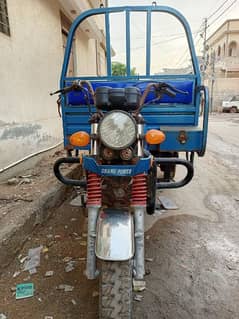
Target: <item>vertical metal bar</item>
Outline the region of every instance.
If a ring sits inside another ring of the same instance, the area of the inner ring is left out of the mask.
[[[99,208],[99,206],[89,206],[88,209],[88,229],[87,250],[87,255],[86,272],[85,272],[88,279],[95,279],[97,275],[96,266],[95,244],[96,238],[96,229],[97,219]]]
[[[150,75],[151,57],[151,11],[148,10],[147,13],[147,18],[146,35],[146,75]]]
[[[127,76],[130,76],[131,72],[131,68],[130,61],[131,63],[130,48],[130,13],[127,9],[126,12],[126,66]]]
[[[110,24],[109,15],[108,11],[105,15],[105,25],[106,39],[106,43],[107,61],[107,76],[111,76],[112,75],[111,64],[111,51],[110,34]]]
[[[145,208],[141,206],[135,206],[134,209],[135,230],[135,256],[136,270],[136,274],[135,278],[138,280],[142,280],[144,278],[145,272],[145,268],[144,259],[145,261],[144,254],[144,214]]]
[[[94,156],[97,156],[98,154],[98,139],[94,138],[91,138],[91,152],[90,154]],[[97,136],[98,124],[99,123],[92,123],[91,126],[91,132],[92,136]]]

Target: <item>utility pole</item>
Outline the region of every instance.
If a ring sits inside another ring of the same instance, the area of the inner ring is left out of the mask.
[[[207,32],[208,24],[208,20],[206,17],[204,20],[204,26],[203,33],[201,35],[203,39],[203,58],[202,71],[201,69],[202,73],[202,83],[204,83],[207,64],[207,48],[208,50],[207,41]]]
[[[210,108],[209,106],[210,114],[213,110],[213,104],[214,92],[215,76],[215,59],[216,61],[215,51],[213,51],[211,57],[211,65],[212,69],[211,76],[211,90],[210,94],[211,92],[210,103]]]

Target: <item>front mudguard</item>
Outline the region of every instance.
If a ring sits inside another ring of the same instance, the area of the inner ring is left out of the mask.
[[[119,209],[105,209],[100,212],[97,222],[96,243],[95,250],[96,256],[100,259],[108,261],[123,261],[131,259],[134,255],[135,248],[134,241],[134,227],[133,216],[128,211]]]

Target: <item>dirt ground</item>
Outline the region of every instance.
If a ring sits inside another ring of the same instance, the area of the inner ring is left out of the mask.
[[[49,154],[44,156],[34,167],[24,170],[18,174],[0,182],[0,224],[2,219],[10,216],[13,211],[14,215],[18,214],[24,207],[30,203],[34,202],[39,196],[48,190],[52,182],[55,178],[52,167],[54,162],[58,158],[64,155],[64,150],[63,152],[60,147],[56,150],[52,150]],[[9,179],[9,183],[7,182]]]
[[[192,182],[182,189],[163,191],[163,194],[173,200],[179,206],[178,210],[164,212],[153,217],[146,216],[147,231],[146,236],[146,257],[152,258],[152,262],[146,262],[147,274],[146,278],[147,289],[141,294],[143,298],[141,302],[134,301],[134,319],[239,319],[239,238],[238,234],[239,224],[239,145],[238,141],[239,131],[239,114],[220,114],[211,116],[207,153],[204,158],[195,158],[195,176]],[[86,223],[82,209],[69,205],[70,200],[76,195],[73,191],[70,197],[61,207],[54,210],[50,220],[35,230],[22,249],[21,253],[2,274],[0,281],[0,314],[4,313],[8,319],[43,319],[47,316],[51,316],[55,319],[98,318],[98,280],[88,281],[83,274],[85,266],[86,240]],[[20,259],[26,255],[29,248],[44,246],[44,251],[41,255],[41,262],[36,274],[30,275],[26,270],[13,279],[13,274],[21,268]],[[18,283],[31,282],[36,286],[33,298],[15,300],[14,288]],[[66,273],[65,268],[70,258],[75,262],[72,271]],[[74,287],[72,291],[66,292],[59,288],[63,283]],[[45,273],[50,270],[54,271],[53,276],[46,278]]]

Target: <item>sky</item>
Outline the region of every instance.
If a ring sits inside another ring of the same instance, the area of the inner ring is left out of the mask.
[[[198,28],[200,25],[203,19],[207,17],[221,5],[226,0],[166,0],[156,1],[158,5],[161,5],[173,7],[181,12],[186,18],[189,22],[192,29]],[[114,6],[135,5],[151,5],[153,1],[145,0],[109,0],[109,6]],[[212,29],[213,31],[219,25],[229,18],[239,18],[239,1],[237,1],[225,15],[221,17]],[[225,8],[235,0],[230,0],[225,4]]]
[[[181,12],[189,22],[193,34],[194,42],[196,45],[197,55],[202,55],[202,46],[203,40],[200,36],[203,19],[210,17],[208,21],[209,26],[207,30],[208,37],[225,21],[232,18],[239,18],[239,0],[196,0],[192,1],[186,0],[163,0],[155,2],[159,5],[170,6]],[[163,67],[170,68],[186,67],[189,63],[189,54],[186,41],[183,37],[183,30],[176,20],[177,24],[173,21],[171,17],[167,19],[162,13],[153,23],[152,30],[152,42],[151,65],[154,72],[159,72]],[[145,66],[145,25],[146,21],[145,16],[138,14],[138,17],[136,14],[131,17],[131,46],[133,58],[131,54],[131,65],[136,67],[137,71],[143,75]],[[111,18],[111,31],[112,45],[117,55],[112,59],[125,63],[125,39],[123,33],[125,21],[123,15],[118,14]],[[140,5],[151,5],[153,1],[145,0],[109,0],[109,6]],[[224,10],[232,4],[232,6],[223,14]]]

